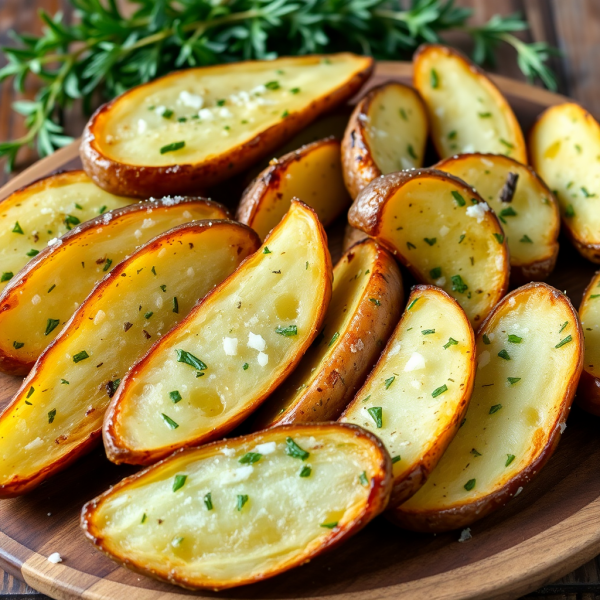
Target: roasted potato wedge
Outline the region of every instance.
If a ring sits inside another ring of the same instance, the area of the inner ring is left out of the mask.
[[[374,436],[358,427],[329,423],[281,427],[180,452],[157,464],[126,479],[83,507],[80,525],[92,543],[111,558],[141,573],[190,589],[224,589],[254,582],[271,577],[310,560],[358,531],[386,507],[391,486],[391,461],[381,442]]]
[[[567,234],[578,251],[587,259],[600,264],[600,210],[597,204],[600,198],[600,124],[578,104],[567,103],[551,107],[541,114],[530,133],[529,146],[532,165],[557,196],[561,209],[563,225]]]
[[[389,82],[372,89],[356,106],[347,126],[342,145],[342,159],[344,179],[348,190],[353,199],[374,179],[384,174],[422,166],[428,134],[428,119],[424,104],[418,93],[412,88],[397,82]]]
[[[270,164],[250,185],[243,194],[237,212],[236,219],[254,229],[262,239],[278,224],[288,210],[293,198],[298,198],[313,208],[324,226],[329,225],[351,202],[343,182],[340,153],[340,142],[332,138],[328,138],[304,146],[277,159],[273,159]]]
[[[79,170],[52,175],[27,186],[15,192],[0,202],[0,291],[22,267],[47,246],[49,241],[64,234],[75,224],[89,220],[108,210],[124,207],[138,200],[115,196],[96,186],[83,171]]]
[[[584,365],[579,384],[577,399],[577,404],[587,411],[600,417],[600,270],[594,276],[585,291],[579,310],[579,314],[585,340],[585,346]]]
[[[107,456],[115,463],[150,464],[182,447],[195,445],[218,438],[234,428],[259,406],[294,369],[320,330],[331,298],[332,270],[325,232],[315,212],[300,201],[294,200],[286,216],[272,232],[260,250],[251,257],[231,276],[204,298],[181,324],[160,340],[147,355],[132,368],[124,379],[110,405],[105,418],[103,434]],[[175,391],[183,398],[181,402],[173,403],[170,396]]]
[[[363,382],[399,319],[403,296],[401,275],[393,257],[373,240],[367,239],[348,250],[334,268],[332,298],[325,319],[325,325],[293,373],[274,393],[259,410],[255,423],[257,427],[304,422],[319,422],[337,419]]]
[[[214,185],[247,168],[325,112],[339,105],[356,93],[373,70],[373,59],[346,53],[292,57],[266,61],[249,61],[179,71],[132,89],[99,109],[87,124],[82,140],[81,157],[85,170],[99,186],[114,193],[137,196],[182,193],[197,193],[198,188]]]
[[[554,268],[559,249],[558,238],[560,227],[560,214],[556,198],[541,179],[531,168],[505,156],[473,153],[451,157],[438,163],[435,168],[458,177],[474,187],[485,201],[491,206],[502,223],[509,247],[510,255],[511,278],[514,283],[521,284],[534,280],[542,280],[548,276]]]
[[[439,532],[467,526],[507,503],[515,495],[539,472],[553,452],[563,431],[582,368],[583,354],[583,337],[578,317],[568,298],[557,290],[543,283],[532,283],[515,290],[500,302],[482,326],[477,337],[478,366],[472,398],[464,420],[458,432],[424,486],[406,502],[390,512],[392,519],[402,526],[419,531]]]
[[[503,231],[495,214],[473,189],[454,176],[431,169],[418,169],[386,175],[375,180],[361,192],[352,205],[348,217],[350,225],[365,232],[393,252],[400,261],[423,283],[432,283],[442,288],[457,300],[474,326],[478,326],[506,292],[509,279],[508,248]]]
[[[63,237],[51,241],[9,284],[0,295],[0,370],[15,374],[26,374],[44,350],[60,332],[64,325],[100,280],[123,259],[158,234],[186,222],[212,218],[222,219],[228,216],[227,210],[219,204],[203,199],[166,198],[115,210],[79,225]]]
[[[432,132],[432,140],[440,157],[445,158],[458,153],[465,154],[475,152],[501,154],[508,156],[522,163],[527,164],[527,151],[522,130],[508,102],[486,73],[461,53],[449,47],[434,44],[421,46],[413,58],[414,71],[413,83],[426,104]]]
[[[148,350],[150,346],[191,310],[197,300],[228,276],[245,257],[256,250],[260,243],[255,233],[245,226],[229,221],[203,221],[180,226],[155,238],[128,259],[122,262],[94,289],[62,331],[41,356],[13,400],[0,417],[0,497],[11,497],[27,492],[89,450],[100,438],[103,416],[110,399],[130,366]],[[170,402],[178,401],[172,395]]]
[[[458,430],[471,396],[475,374],[475,342],[472,328],[464,312],[455,300],[442,290],[433,286],[418,285],[414,288],[409,298],[407,308],[375,367],[362,388],[340,418],[341,422],[359,425],[371,431],[381,439],[392,457],[393,465],[393,487],[391,505],[400,504],[414,494],[424,483]]]

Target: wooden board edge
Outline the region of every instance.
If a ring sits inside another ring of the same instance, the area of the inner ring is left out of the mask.
[[[425,597],[431,600],[511,599],[532,591],[566,574],[600,553],[600,497],[581,510],[549,529],[510,548],[470,565],[418,580],[377,589],[317,597],[312,600],[385,600],[395,600],[399,597],[408,600],[419,600]],[[63,563],[53,564],[45,557],[24,547],[0,532],[0,549],[10,548],[12,555],[24,558],[19,577],[31,587],[57,600],[119,600],[126,597],[130,600],[181,600],[188,596],[184,590],[167,592],[132,586],[80,572]],[[527,557],[526,566],[523,557]]]

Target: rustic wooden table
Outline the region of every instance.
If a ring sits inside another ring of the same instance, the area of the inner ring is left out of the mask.
[[[598,117],[600,113],[600,80],[594,54],[599,49],[600,31],[600,0],[473,0],[456,0],[456,4],[475,8],[475,22],[485,21],[495,13],[508,14],[522,12],[532,28],[521,36],[525,41],[546,41],[561,49],[563,56],[552,60],[552,66],[558,76],[559,92],[576,100]],[[9,30],[38,33],[40,25],[36,15],[37,9],[41,7],[51,13],[62,10],[67,21],[73,18],[73,9],[67,0],[0,0],[0,45],[10,45]],[[553,584],[527,597],[550,600],[591,600],[600,597],[600,556]],[[0,140],[12,139],[24,134],[23,119],[16,118],[10,108],[11,102],[18,98],[9,83],[0,86]],[[21,598],[29,600],[46,598],[34,590],[0,570],[0,599],[16,600]],[[523,79],[511,51],[507,49],[495,71],[517,79]],[[85,120],[74,113],[66,122],[67,132],[75,137],[81,133]],[[25,150],[19,157],[19,168],[23,169],[37,159],[34,150]],[[8,180],[11,175],[0,173],[0,185]],[[461,46],[463,41],[458,37],[451,40]]]

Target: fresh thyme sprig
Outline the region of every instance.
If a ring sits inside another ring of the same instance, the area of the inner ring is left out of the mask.
[[[467,26],[472,10],[454,6],[453,0],[411,0],[405,8],[403,0],[132,0],[133,14],[125,16],[114,0],[70,0],[77,12],[78,22],[65,24],[60,13],[52,17],[42,10],[39,15],[46,26],[41,37],[12,33],[18,47],[2,48],[9,63],[0,71],[0,81],[12,76],[15,89],[23,93],[27,77],[37,78],[41,85],[35,100],[13,102],[13,110],[25,116],[27,134],[16,140],[0,143],[0,156],[7,157],[7,168],[12,170],[20,147],[35,144],[42,157],[71,141],[59,123],[61,112],[79,98],[88,113],[103,99],[112,98],[130,88],[175,69],[254,58],[266,59],[281,55],[297,55],[348,50],[372,55],[379,59],[407,58],[422,42],[443,42],[442,34],[450,30],[460,30],[471,36],[475,44],[474,59],[480,63],[492,61],[498,44],[507,42],[516,49],[520,68],[531,79],[538,77],[551,89],[555,88],[555,79],[545,63],[552,49],[544,43],[526,44],[512,34],[528,27],[518,15],[504,17],[496,16],[481,27]]]

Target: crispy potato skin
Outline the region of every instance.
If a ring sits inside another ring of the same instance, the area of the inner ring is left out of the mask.
[[[558,255],[559,249],[558,237],[560,230],[560,218],[558,218],[555,227],[551,233],[552,238],[556,241],[548,251],[546,256],[534,262],[526,264],[517,264],[513,261],[511,255],[511,265],[510,280],[512,285],[516,286],[520,286],[533,281],[541,281],[547,278],[554,269]],[[525,168],[535,180],[556,208],[557,214],[559,214],[558,203],[555,196],[538,174],[532,168],[509,157],[503,156],[500,158],[508,164],[513,163],[520,168]],[[492,156],[496,161],[500,156],[481,153],[472,153],[444,159],[437,163],[434,168],[444,171],[446,166],[450,163],[455,165],[457,161],[468,161],[472,158]]]
[[[582,409],[596,416],[600,416],[600,379],[595,376],[586,369],[586,365],[584,364],[578,386],[576,402]],[[581,312],[584,304],[588,301],[593,289],[599,285],[600,272],[598,270],[584,291],[579,311]]]
[[[463,181],[449,174],[433,169],[415,169],[410,171],[403,171],[380,177],[369,184],[354,201],[348,213],[348,221],[349,225],[376,239],[382,245],[392,252],[401,263],[405,265],[418,280],[423,281],[421,275],[407,259],[402,251],[378,237],[381,228],[383,211],[385,205],[401,186],[415,179],[432,177],[453,182],[460,186],[466,185]],[[497,289],[494,301],[490,303],[493,307],[505,295],[509,284],[509,273],[507,269],[502,286]],[[508,266],[508,246],[505,238],[501,246],[506,254],[506,262]],[[503,231],[495,215],[493,215],[499,231]]]
[[[429,54],[438,53],[447,56],[451,56],[463,64],[464,68],[472,72],[494,97],[496,102],[500,107],[512,130],[516,142],[514,152],[514,158],[524,164],[527,164],[527,148],[522,130],[511,107],[502,93],[489,77],[486,72],[474,63],[461,52],[447,46],[436,44],[423,44],[418,48],[413,57],[413,83],[416,89],[420,89],[427,84],[426,79],[430,75],[419,68],[419,63]],[[439,156],[443,157],[444,153],[440,141],[440,132],[435,129],[435,120],[430,118],[431,138]]]
[[[450,303],[453,307],[464,319],[465,328],[471,336],[467,342],[471,350],[469,375],[466,381],[458,409],[436,441],[433,447],[426,453],[422,457],[405,476],[393,479],[393,487],[389,505],[391,507],[400,505],[415,493],[423,485],[457,432],[468,407],[472,392],[475,376],[476,362],[475,342],[473,330],[465,313],[455,300],[441,288],[429,285],[415,285],[412,290],[407,302],[408,307],[414,299],[424,293],[439,295],[446,302]],[[384,362],[395,341],[395,331],[389,339],[372,372],[373,373],[377,365]],[[339,420],[343,420],[345,414],[361,403],[362,398],[359,392],[346,408]],[[407,315],[406,310],[396,327],[396,331],[402,327],[402,323]]]
[[[535,477],[550,458],[557,446],[561,436],[560,424],[566,421],[573,401],[583,366],[584,349],[583,344],[583,334],[578,316],[569,299],[556,289],[542,282],[531,282],[507,295],[494,309],[479,328],[478,339],[481,335],[487,324],[496,314],[504,309],[512,297],[526,290],[540,289],[542,293],[551,294],[555,302],[564,304],[572,315],[577,335],[574,341],[579,345],[578,359],[567,386],[567,391],[561,402],[561,406],[551,432],[545,444],[534,461],[510,480],[498,490],[477,500],[447,510],[416,513],[403,512],[400,507],[388,510],[385,515],[394,523],[404,528],[421,532],[444,532],[465,527],[502,507],[516,494],[517,490]]]
[[[30,277],[37,269],[42,268],[47,257],[55,250],[49,245],[31,260],[27,264],[9,283],[0,294],[0,314],[19,304],[19,290],[26,285]],[[24,361],[15,353],[7,352],[0,346],[0,371],[13,375],[24,376],[28,374],[34,365],[36,361]],[[82,223],[60,238],[63,243],[73,242],[84,233],[96,227],[103,222],[104,214]],[[186,197],[180,202],[203,204],[213,209],[220,219],[228,219],[230,215],[228,210],[223,206],[213,201],[201,198]],[[113,217],[126,215],[138,212],[145,214],[148,209],[152,206],[151,202],[133,204],[111,211]],[[156,206],[161,206],[160,201],[155,201]]]
[[[103,429],[103,437],[107,458],[117,464],[122,463],[148,465],[162,459],[181,447],[195,446],[218,439],[236,427],[261,405],[271,392],[278,387],[293,370],[318,333],[321,328],[331,299],[332,287],[332,266],[327,244],[327,236],[314,210],[297,199],[292,202],[291,211],[297,205],[311,213],[318,228],[317,233],[325,250],[323,257],[325,265],[323,277],[324,297],[311,334],[302,347],[298,349],[296,359],[290,362],[276,381],[271,381],[269,386],[244,411],[240,411],[233,419],[182,446],[177,444],[170,448],[144,451],[129,448],[120,437],[115,421],[120,417],[122,398],[126,397],[128,386],[143,369],[152,356],[154,351],[167,344],[179,327],[173,329],[165,335],[131,368],[123,379],[106,412]],[[205,296],[179,325],[184,328],[188,322],[193,322],[198,312],[204,310],[204,306],[212,301],[238,272],[242,271],[246,262],[250,261],[254,255],[249,255],[238,267],[235,272]],[[277,228],[264,240],[266,244]]]
[[[190,224],[182,224],[158,236],[146,244],[130,257],[120,263],[102,280],[65,325],[62,332],[53,340],[35,363],[29,374],[11,401],[0,415],[0,420],[9,414],[11,407],[19,402],[24,391],[30,387],[36,380],[36,375],[46,369],[51,369],[51,361],[53,352],[62,345],[63,341],[67,340],[71,332],[79,328],[83,320],[87,315],[84,310],[88,303],[103,295],[111,283],[126,271],[130,263],[142,254],[150,252],[160,244],[160,240],[168,236],[176,236],[180,230],[194,227],[199,233],[207,228],[233,226],[247,229],[250,244],[255,248],[259,247],[260,241],[254,231],[242,224],[228,220],[205,220]],[[14,479],[8,484],[0,485],[0,498],[11,498],[25,494],[38,486],[51,476],[63,470],[80,457],[92,450],[101,439],[102,429],[99,427],[74,447],[71,451],[33,475],[26,478]]]
[[[372,274],[355,313],[344,332],[340,332],[340,341],[334,352],[322,367],[319,374],[292,406],[272,419],[260,419],[260,413],[255,426],[259,428],[288,424],[329,421],[337,418],[362,384],[380,352],[380,343],[388,339],[399,318],[403,297],[403,290],[401,274],[393,257],[373,240],[365,239],[352,247],[339,262],[361,250],[361,246],[372,246],[375,250],[375,259],[370,269]],[[357,361],[351,349],[360,339],[364,346]],[[376,306],[369,298],[377,298],[382,306]]]
[[[598,124],[594,117],[577,104],[573,103],[555,105],[548,108],[538,116],[528,135],[529,158],[534,168],[539,171],[539,166],[536,161],[535,142],[538,135],[538,129],[544,125],[544,121],[548,118],[552,118],[554,111],[560,111],[566,107],[575,107],[589,127],[597,130]],[[600,243],[592,243],[584,241],[579,234],[572,226],[571,221],[563,215],[561,219],[562,228],[573,245],[582,256],[593,263],[600,264]]]
[[[221,182],[249,167],[263,156],[267,155],[322,114],[334,108],[353,96],[370,76],[374,67],[374,60],[364,57],[364,66],[345,85],[329,94],[316,99],[303,112],[294,113],[231,151],[197,164],[181,164],[175,169],[171,166],[145,166],[119,162],[104,155],[96,142],[96,136],[101,136],[105,120],[110,118],[111,109],[116,102],[126,100],[131,90],[99,108],[88,122],[83,133],[80,154],[85,171],[97,185],[111,192],[136,197],[189,193],[197,194],[199,190]],[[223,67],[204,67],[204,71]],[[162,78],[177,77],[176,72]],[[155,84],[157,80],[143,85]]]
[[[352,199],[373,180],[381,176],[382,172],[375,162],[368,140],[365,129],[366,117],[374,100],[379,93],[389,86],[395,86],[413,95],[421,107],[424,114],[426,113],[426,108],[424,103],[417,91],[411,87],[397,82],[388,82],[371,89],[368,93],[356,106],[350,118],[343,138],[341,147],[344,181]]]
[[[372,448],[374,456],[377,462],[375,475],[371,479],[371,486],[368,500],[361,514],[345,525],[334,528],[329,538],[315,551],[303,554],[285,562],[276,569],[245,580],[227,581],[207,581],[199,577],[194,579],[178,577],[167,569],[149,569],[141,562],[122,555],[115,555],[107,550],[107,541],[100,534],[95,518],[98,507],[102,502],[166,463],[174,462],[200,450],[196,448],[179,450],[166,459],[123,480],[96,498],[84,505],[81,512],[80,525],[86,537],[98,549],[110,558],[124,566],[144,575],[189,589],[211,589],[215,591],[257,582],[274,576],[307,562],[338,545],[361,529],[387,507],[392,485],[391,473],[392,466],[390,457],[382,442],[375,436],[361,427],[353,425],[334,423],[318,423],[320,424],[283,426],[272,429],[273,433],[292,436],[304,433],[309,433],[318,436],[320,432],[337,430],[346,436],[351,436]],[[201,448],[209,450],[219,446],[229,446],[265,435],[263,431],[245,437],[216,441]]]
[[[280,189],[286,185],[282,182],[291,164],[301,161],[313,152],[328,146],[333,149],[341,147],[339,142],[333,136],[304,145],[298,149],[288,153],[278,159],[271,161],[270,165],[258,175],[245,191],[240,201],[236,214],[236,220],[249,226],[254,227],[256,217],[261,210],[269,210],[269,206],[264,204],[269,200],[265,197],[272,188]],[[339,215],[339,212],[328,219],[321,218],[322,225],[327,226]],[[313,206],[318,211],[319,207]],[[348,205],[351,200],[347,199]],[[307,172],[306,176],[311,177]],[[343,210],[342,205],[339,210]]]

